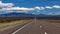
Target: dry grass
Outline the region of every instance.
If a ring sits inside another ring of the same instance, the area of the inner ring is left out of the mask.
[[[56,20],[53,19],[49,19],[51,20],[46,20],[49,22],[54,25],[58,27],[60,27],[60,19],[54,19]]]
[[[46,21],[55,22],[60,22],[60,20],[54,20],[50,19],[52,20],[48,20]]]
[[[3,31],[7,29],[12,28],[19,25],[26,23],[32,20],[17,20],[19,21],[15,21],[7,23],[0,23],[0,31]]]

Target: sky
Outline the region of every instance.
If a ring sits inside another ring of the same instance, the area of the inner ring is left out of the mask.
[[[46,15],[60,15],[60,0],[0,0],[0,1],[2,1],[2,3],[12,3],[14,6],[13,5],[11,9],[9,8],[9,10],[11,10],[13,8],[13,10],[18,10],[19,9],[19,10],[23,10],[23,11],[20,11],[20,12],[24,12],[24,13],[31,13],[31,14],[36,14],[36,15],[39,15],[39,14],[46,14]],[[12,11],[0,11],[0,14],[2,14],[2,13],[8,13]],[[18,9],[14,9],[14,7]],[[13,12],[17,12],[17,11],[13,11]],[[18,7],[18,8],[17,7]],[[7,8],[6,8],[7,9]],[[19,11],[18,12],[19,12]]]

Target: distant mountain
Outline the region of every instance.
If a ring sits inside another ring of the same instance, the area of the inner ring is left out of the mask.
[[[60,18],[60,15],[50,15],[41,14],[37,15],[37,17],[41,17],[52,18]]]
[[[36,15],[31,14],[21,13],[13,12],[11,13],[1,14],[0,17],[34,17]]]
[[[50,17],[48,18],[53,17],[60,17],[60,15],[47,15],[43,14],[35,15],[33,14],[21,13],[12,12],[12,13],[0,14],[0,17],[35,17],[35,16],[40,18],[41,17],[47,17],[45,18]]]

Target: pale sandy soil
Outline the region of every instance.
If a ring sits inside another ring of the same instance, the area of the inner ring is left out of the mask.
[[[10,28],[14,28],[14,27],[22,24],[27,23],[32,20],[18,20],[20,21],[15,21],[8,23],[0,23],[0,32]]]

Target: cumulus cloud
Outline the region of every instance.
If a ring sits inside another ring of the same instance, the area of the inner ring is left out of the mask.
[[[35,10],[33,8],[29,8],[19,7],[12,7],[10,8],[4,8],[1,10],[6,11],[26,11]]]
[[[51,9],[54,7],[47,6],[44,8]]]
[[[27,11],[38,10],[43,10],[40,8],[35,8],[37,7],[33,8],[29,8],[19,7],[13,7],[9,8],[2,8],[3,11]]]
[[[58,5],[55,5],[51,6],[46,6],[44,7],[50,9],[57,8],[55,9],[60,8],[60,6]]]
[[[45,7],[40,7],[38,6],[31,8],[19,7],[14,7],[14,4],[12,3],[2,3],[2,1],[0,1],[0,11],[4,11],[13,12],[23,12],[32,11],[39,10],[43,10],[44,8]]]
[[[58,5],[54,5],[53,8],[60,8],[60,6]]]
[[[41,10],[44,10],[46,8],[42,7],[41,6]]]
[[[40,7],[38,6],[33,9],[37,10],[41,10],[46,9],[44,7]]]
[[[11,3],[5,3],[7,4],[3,3],[3,6],[6,7],[11,7],[15,5]]]
[[[19,7],[14,7],[14,4],[12,3],[2,3],[2,1],[0,1],[0,11],[4,11],[15,12],[15,11],[18,12],[24,12],[31,11],[39,10],[43,10],[47,8],[48,9],[59,8],[60,8],[60,6],[58,5],[49,6],[41,7],[38,6],[31,8]],[[51,14],[50,12],[49,14]],[[38,11],[38,12],[39,12],[40,11]]]
[[[2,3],[2,1],[0,1],[0,8],[5,7],[11,7],[15,5],[12,3]]]

